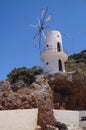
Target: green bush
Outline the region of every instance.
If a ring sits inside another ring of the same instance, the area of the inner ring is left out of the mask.
[[[24,81],[22,82],[26,83],[30,85],[33,81],[34,83],[35,77],[35,75],[41,74],[43,71],[41,67],[38,68],[34,67],[31,69],[24,67],[20,68],[14,68],[7,76],[7,80],[12,84],[16,83],[20,81]]]

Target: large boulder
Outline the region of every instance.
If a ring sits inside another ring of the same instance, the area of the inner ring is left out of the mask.
[[[78,110],[86,110],[86,74],[82,73],[83,72],[79,69],[73,72],[66,73],[62,73],[56,74],[49,76],[49,82],[48,82],[51,88],[52,88],[54,100],[54,104],[55,108],[62,109]]]

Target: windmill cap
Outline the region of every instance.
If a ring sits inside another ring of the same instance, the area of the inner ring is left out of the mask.
[[[62,42],[62,38],[60,37],[62,37],[60,32],[56,30],[51,30],[46,33],[46,37],[45,41],[46,43],[51,42],[57,42],[59,40],[61,42]]]
[[[51,30],[47,32],[46,35],[47,36],[57,37],[61,37],[61,33],[59,31],[55,30]]]

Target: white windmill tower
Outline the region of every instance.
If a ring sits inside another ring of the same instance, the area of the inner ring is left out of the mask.
[[[62,37],[60,32],[56,30],[50,30],[52,31],[48,31],[46,35],[45,46],[44,50],[40,52],[42,53],[41,54],[40,59],[43,61],[44,65],[44,72],[48,72],[52,73],[57,72],[65,72],[65,67],[64,62],[67,61],[68,57],[63,51],[62,41]]]
[[[45,23],[49,21],[51,18],[50,14],[46,19],[46,15],[48,8],[45,9],[47,10],[42,10],[41,17],[42,18],[38,19],[38,24],[34,25],[34,27],[38,29],[37,33],[35,34],[34,38],[38,35],[39,40],[38,38],[39,48],[40,46],[41,36],[43,35],[44,40],[45,44],[44,48],[42,51],[41,49],[40,58],[44,65],[44,73],[48,72],[49,73],[64,72],[65,72],[65,67],[64,62],[67,61],[68,57],[66,53],[63,52],[62,40],[62,36],[60,32],[56,30],[52,30],[48,31],[46,35],[45,34],[44,32],[47,27],[46,25],[45,27]]]

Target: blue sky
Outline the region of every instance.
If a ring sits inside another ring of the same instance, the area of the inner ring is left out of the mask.
[[[86,28],[86,5],[85,0],[0,0],[0,62],[0,80],[2,80],[6,79],[6,76],[12,69],[22,67],[24,66],[30,68],[36,65],[40,65],[41,66],[43,65],[41,61],[40,60],[40,52],[38,47],[34,49],[34,44],[33,37],[36,32],[37,31],[28,25],[37,23],[37,17],[39,17],[42,9],[47,7],[48,5],[48,14],[52,14],[52,18],[51,21],[46,24],[50,26],[49,30],[50,29],[55,29],[60,31],[66,35],[63,39],[63,45],[68,51],[68,55],[70,55],[74,53],[77,53],[84,49],[86,49],[86,34],[85,36]]]

